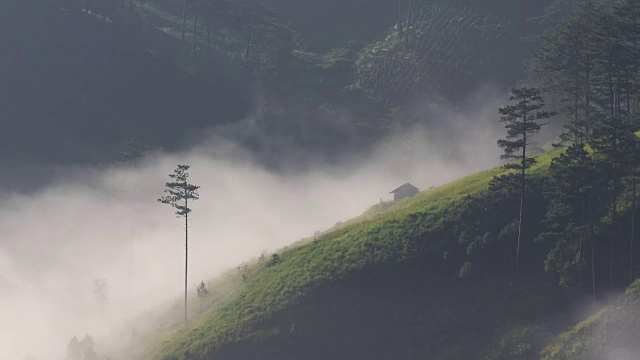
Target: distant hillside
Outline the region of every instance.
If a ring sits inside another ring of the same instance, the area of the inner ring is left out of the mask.
[[[180,1],[160,0],[133,1],[133,10],[128,7],[129,1],[109,3],[84,0],[9,1],[3,9],[3,46],[6,56],[0,57],[1,115],[13,125],[11,130],[0,135],[0,150],[16,148],[25,137],[48,146],[46,153],[32,146],[15,158],[2,159],[4,163],[37,162],[69,163],[110,161],[117,157],[118,146],[134,135],[159,148],[174,149],[185,145],[199,129],[239,123],[249,118],[254,119],[255,131],[225,126],[225,134],[265,158],[264,163],[278,165],[278,148],[306,148],[308,154],[325,160],[338,158],[346,151],[364,152],[386,133],[390,121],[429,122],[429,113],[418,117],[410,111],[416,103],[438,103],[444,98],[452,104],[462,104],[465,94],[488,82],[507,88],[524,75],[522,61],[528,57],[531,46],[519,40],[537,27],[526,19],[542,14],[546,3],[519,2],[517,6],[503,1],[468,2],[416,1],[410,10],[420,20],[406,30],[418,34],[412,46],[405,48],[397,38],[398,3],[394,1],[338,1],[242,0],[211,2],[227,6],[215,8],[208,26],[201,5],[188,7],[185,41],[181,41],[182,9]],[[286,146],[263,143],[270,138],[288,139]],[[436,31],[443,21],[451,22],[442,38]],[[198,35],[193,43],[193,19],[197,13],[200,17],[195,30]]]
[[[543,28],[535,18],[542,16],[549,2],[525,2],[485,1],[480,3],[463,1],[367,1],[357,0],[336,2],[272,0],[268,2],[249,0],[236,0],[210,4],[209,10],[192,7],[188,9],[185,54],[193,38],[193,20],[199,16],[195,31],[199,34],[212,29],[211,46],[236,63],[251,80],[275,95],[273,100],[305,107],[291,116],[308,118],[307,123],[312,124],[336,113],[344,113],[360,125],[357,129],[375,133],[388,126],[385,122],[391,117],[403,117],[415,122],[429,122],[430,114],[415,115],[406,110],[426,103],[436,105],[445,102],[463,106],[465,97],[489,83],[506,90],[525,77],[524,62],[531,57],[535,44],[525,40],[542,32]],[[149,24],[175,38],[180,37],[182,9],[174,2],[163,0],[139,2],[138,9]],[[204,66],[197,55],[195,59],[184,58],[186,69]],[[197,40],[194,44],[196,53],[203,54],[205,44]],[[203,18],[215,14],[209,28]],[[404,29],[400,30],[396,25],[400,18]],[[204,65],[216,73],[216,66]],[[237,20],[219,21],[220,17]]]
[[[349,41],[355,40],[370,43],[382,37],[388,29],[396,24],[398,15],[398,2],[402,3],[406,0],[269,0],[265,2],[274,8],[287,21],[291,21],[293,27],[302,32],[316,50],[322,51],[344,46]],[[551,3],[551,0],[522,0],[517,2],[508,0],[452,0],[448,3],[469,7],[475,10],[483,10],[498,16],[509,18],[520,25],[527,24],[528,20],[535,16],[542,14],[542,9]],[[439,0],[414,0],[417,7],[421,6],[439,2]],[[534,25],[530,23],[524,26]]]
[[[131,136],[136,136],[155,146],[161,145],[170,149],[180,145],[176,132],[185,135],[189,130],[243,119],[249,107],[248,87],[238,78],[227,77],[197,78],[181,73],[175,61],[162,53],[174,51],[178,44],[169,37],[153,31],[145,31],[142,23],[136,20],[117,26],[61,1],[8,1],[2,12],[2,35],[0,39],[3,54],[0,58],[0,115],[11,130],[0,132],[0,154],[12,153],[12,159],[0,159],[13,162],[63,163],[111,161],[117,157],[118,147]],[[32,145],[24,147],[27,138]],[[20,152],[11,152],[20,147]]]

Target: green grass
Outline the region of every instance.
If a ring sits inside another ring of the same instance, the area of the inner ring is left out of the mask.
[[[637,280],[628,287],[624,294],[620,295],[617,299],[598,313],[579,323],[567,331],[559,335],[541,353],[542,360],[562,360],[605,359],[612,358],[611,351],[616,348],[630,350],[637,355],[638,345],[640,338],[640,280]]]

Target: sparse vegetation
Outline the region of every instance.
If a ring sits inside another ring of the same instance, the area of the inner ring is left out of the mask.
[[[200,300],[200,312],[202,312],[204,299],[205,300],[209,295],[209,291],[206,286],[203,280],[201,282],[197,288],[197,295]]]
[[[571,360],[620,359],[633,358],[639,349],[637,339],[640,314],[640,294],[639,290],[640,281],[635,281],[627,291],[598,313],[579,323],[553,340],[544,350],[541,354],[541,360]]]
[[[95,344],[93,338],[87,334],[84,339],[80,340],[74,335],[67,346],[67,354],[65,360],[100,360],[94,348]]]

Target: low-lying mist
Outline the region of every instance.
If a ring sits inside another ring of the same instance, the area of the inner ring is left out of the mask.
[[[495,113],[502,97],[493,97],[475,105],[474,111],[452,114],[443,111],[430,128],[414,127],[409,131],[392,135],[368,155],[337,164],[310,166],[308,171],[272,171],[255,161],[256,156],[223,137],[213,135],[181,153],[150,152],[137,167],[67,167],[60,169],[51,184],[33,194],[3,193],[0,211],[0,359],[21,359],[31,355],[39,360],[61,360],[71,337],[92,334],[99,348],[101,339],[144,310],[169,299],[179,299],[183,291],[184,261],[184,225],[171,208],[157,202],[176,164],[190,164],[190,181],[200,186],[200,200],[192,203],[189,233],[189,284],[193,290],[201,280],[207,280],[265,251],[273,251],[360,214],[376,202],[392,200],[388,192],[408,181],[423,190],[500,163],[496,140],[502,133]],[[93,286],[94,279],[104,279],[108,287],[108,304],[102,310],[96,299]]]

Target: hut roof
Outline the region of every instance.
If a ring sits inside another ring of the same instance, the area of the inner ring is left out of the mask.
[[[392,194],[399,191],[409,189],[418,192],[419,190],[418,188],[409,183],[406,183],[404,184],[390,192],[390,194]]]

